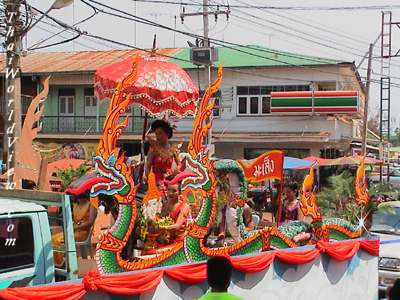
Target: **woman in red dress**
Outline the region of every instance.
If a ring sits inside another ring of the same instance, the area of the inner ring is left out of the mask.
[[[173,129],[167,121],[161,120],[157,120],[151,124],[151,131],[155,133],[156,140],[149,139],[150,147],[147,157],[145,172],[145,181],[147,181],[147,177],[151,169],[155,175],[157,184],[162,190],[164,187],[164,179],[168,176],[173,174],[176,175],[177,171],[181,169],[181,164],[179,160],[179,147],[176,145],[171,145],[169,141],[173,135]],[[174,161],[176,164],[176,170],[172,169]]]

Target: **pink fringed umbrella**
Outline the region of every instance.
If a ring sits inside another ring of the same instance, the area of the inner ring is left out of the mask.
[[[123,90],[127,95],[131,94],[131,103],[137,104],[149,114],[153,117],[159,116],[166,112],[181,118],[185,116],[194,114],[199,94],[198,89],[189,76],[179,65],[163,57],[138,55],[132,57],[97,69],[95,75],[95,93],[99,100],[102,100],[111,97],[117,84],[123,80],[134,68],[136,75],[134,81]]]

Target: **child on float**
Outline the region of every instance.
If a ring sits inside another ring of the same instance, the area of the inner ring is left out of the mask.
[[[174,224],[165,227],[163,228],[171,232],[171,238],[170,242],[175,243],[183,240],[186,227],[192,221],[190,205],[182,198],[181,193],[181,183],[178,177],[168,176],[164,182],[165,190],[165,196],[162,202],[161,217],[165,217],[169,216],[174,222]]]

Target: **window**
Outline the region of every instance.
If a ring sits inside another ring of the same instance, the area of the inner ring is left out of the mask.
[[[239,114],[247,114],[247,97],[240,97],[238,98],[239,108]]]
[[[219,117],[221,114],[221,107],[220,109],[221,103],[221,91],[219,90],[217,91],[216,91],[211,99],[214,100],[215,104],[215,108],[213,110],[213,116],[215,117]],[[199,95],[199,99],[201,99],[202,98],[204,94],[204,90],[200,90]]]
[[[263,96],[262,99],[262,114],[266,114],[270,113],[270,97],[266,96]]]
[[[74,110],[75,90],[73,89],[59,89],[59,111],[60,115],[72,115],[74,114]]]
[[[59,110],[60,114],[73,114],[74,112],[74,97],[72,96],[60,96],[59,99]]]
[[[97,103],[97,99],[93,96],[85,96],[85,106],[88,107],[96,107]]]
[[[257,114],[260,112],[258,111],[259,105],[259,97],[250,97],[250,114]]]
[[[214,97],[215,104],[215,108],[213,110],[213,116],[215,117],[219,117],[220,115],[220,99],[221,98],[217,97],[215,99]]]
[[[0,219],[0,273],[31,267],[34,265],[34,244],[32,224],[31,220],[26,217],[21,217],[17,218],[10,218]],[[8,228],[12,229],[9,233],[7,229]]]
[[[84,99],[85,107],[96,107],[97,105],[97,100],[95,96],[94,95],[94,89],[92,88],[85,88],[84,91]]]
[[[261,115],[270,113],[271,102],[270,97],[271,92],[294,91],[306,91],[310,90],[310,85],[283,85],[279,86],[238,86],[236,90],[237,94],[237,115]]]

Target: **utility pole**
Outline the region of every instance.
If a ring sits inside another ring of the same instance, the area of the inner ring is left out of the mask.
[[[373,51],[374,44],[370,43],[369,48],[368,64],[367,73],[366,90],[365,95],[364,114],[363,123],[363,127],[362,148],[362,155],[366,155],[367,153],[367,146],[368,126],[368,114],[369,96],[371,77],[371,72],[372,70],[371,65],[372,61]]]
[[[5,103],[6,110],[5,119],[6,123],[5,130],[3,137],[4,141],[5,149],[7,149],[7,168],[8,172],[7,185],[7,189],[19,188],[21,183],[19,182],[14,182],[14,171],[17,164],[15,160],[16,146],[16,140],[21,136],[21,82],[20,78],[21,74],[20,69],[20,60],[22,37],[22,23],[20,19],[20,11],[19,11],[21,0],[4,0],[4,5],[6,8],[6,12],[5,16],[6,20],[6,34],[5,38],[6,58],[5,80],[6,84]]]
[[[372,68],[371,67],[374,44],[369,44],[368,59],[367,80],[365,87],[365,91],[364,112],[363,127],[362,148],[362,155],[366,155],[367,153],[367,146],[368,126],[368,112],[369,92],[369,88],[371,84],[371,72]]]
[[[214,15],[216,22],[219,15],[226,15],[228,20],[230,12],[229,8],[221,12],[218,6],[216,11],[210,11],[209,8],[208,0],[203,0],[203,8],[202,12],[192,13],[185,13],[185,7],[180,15],[183,24],[185,17],[196,16],[202,15],[203,19],[203,48],[210,48],[209,33],[209,15]],[[205,82],[207,82],[209,87],[211,83],[211,71],[212,63],[205,65]],[[212,127],[208,130],[207,144],[210,150],[212,143]],[[211,113],[209,121],[212,122],[213,114]]]

